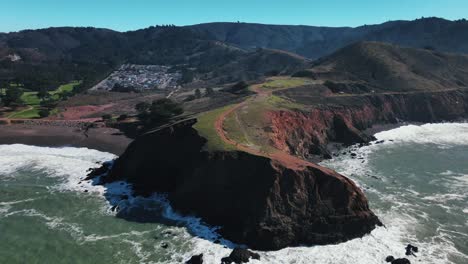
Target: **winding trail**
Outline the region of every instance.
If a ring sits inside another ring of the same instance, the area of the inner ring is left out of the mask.
[[[286,166],[292,169],[300,170],[306,167],[320,167],[315,164],[302,159],[285,152],[276,149],[274,152],[270,153],[265,152],[240,143],[230,138],[229,137],[223,127],[224,122],[228,116],[246,105],[250,101],[264,100],[265,99],[272,94],[273,91],[267,91],[260,89],[261,85],[255,85],[250,89],[256,94],[252,96],[228,109],[219,115],[215,121],[214,125],[217,133],[219,136],[225,143],[233,146],[239,150],[255,155],[269,158]]]
[[[262,100],[266,100],[275,91],[293,88],[291,87],[272,89],[262,89],[263,83],[261,84],[252,85],[249,89],[256,94],[247,98],[243,101],[226,110],[217,117],[214,124],[216,131],[219,136],[225,143],[233,146],[239,150],[255,155],[260,156],[267,157],[284,165],[290,168],[299,170],[305,167],[312,167],[325,169],[314,163],[307,161],[283,151],[276,149],[271,152],[266,152],[238,142],[228,136],[223,127],[223,124],[227,117],[243,107],[248,105],[249,102],[258,102]],[[366,93],[364,94],[334,94],[326,97],[346,97],[355,96],[362,97],[372,95],[376,95],[377,93]],[[378,93],[387,95],[396,94],[409,94],[424,93],[427,91],[411,91],[407,92],[382,92]],[[444,92],[458,90],[458,88],[453,89],[446,89],[432,92]]]

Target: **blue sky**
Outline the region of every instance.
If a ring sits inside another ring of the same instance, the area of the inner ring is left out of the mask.
[[[437,16],[452,19],[466,18],[468,14],[468,0],[462,0],[228,0],[79,0],[0,0],[0,6],[2,10],[0,17],[0,32],[8,32],[31,28],[41,28],[53,26],[86,26],[103,27],[123,31],[147,27],[151,25],[164,24],[186,25],[209,22],[228,21],[236,21],[275,24],[296,24],[326,26],[355,26],[379,23],[391,20],[405,19],[406,20],[430,16]]]

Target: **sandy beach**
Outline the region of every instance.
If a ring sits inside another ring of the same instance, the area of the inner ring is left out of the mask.
[[[0,144],[22,144],[39,146],[62,147],[66,146],[79,147],[84,147],[112,153],[116,155],[122,154],[128,145],[133,140],[123,135],[116,129],[106,127],[89,129],[86,134],[80,129],[75,127],[55,126],[42,126],[22,124],[15,124],[11,125],[0,125]]]

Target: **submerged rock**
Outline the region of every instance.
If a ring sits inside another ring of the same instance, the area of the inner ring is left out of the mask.
[[[245,263],[249,262],[250,258],[258,260],[260,260],[260,255],[257,253],[252,252],[246,249],[239,248],[235,248],[228,257],[226,257],[222,258],[221,263],[224,264],[237,263],[235,264]]]

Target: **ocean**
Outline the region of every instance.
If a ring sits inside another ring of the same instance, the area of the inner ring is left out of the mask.
[[[194,217],[183,217],[174,212],[163,195],[157,194],[147,198],[131,196],[126,182],[116,182],[102,187],[83,180],[89,167],[98,167],[98,163],[114,159],[115,155],[84,148],[53,148],[17,145],[0,145],[0,263],[182,263],[193,255],[203,253],[205,263],[220,263],[221,258],[227,256],[235,245],[222,238],[220,243],[212,242],[219,238],[214,227],[206,226],[201,219]],[[405,246],[409,243],[419,247],[419,252],[409,258],[412,263],[468,263],[468,123],[444,123],[440,124],[408,125],[375,134],[378,141],[361,148],[352,147],[340,151],[339,155],[320,164],[334,169],[355,181],[366,193],[371,208],[380,218],[385,225],[376,229],[369,235],[336,245],[288,248],[271,252],[260,252],[260,261],[252,259],[251,263],[354,263],[367,264],[384,263],[385,256],[405,257]],[[135,215],[146,215],[144,220],[131,217]]]

